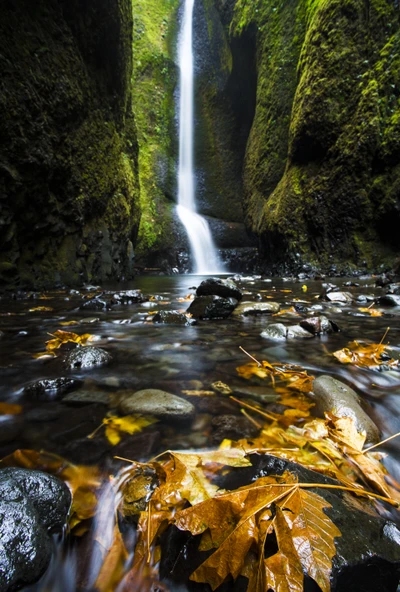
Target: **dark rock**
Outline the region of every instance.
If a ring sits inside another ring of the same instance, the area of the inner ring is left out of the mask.
[[[324,498],[331,507],[324,510],[343,535],[334,539],[337,553],[333,560],[330,592],[396,592],[400,576],[400,532],[395,524],[379,516],[368,502],[337,490],[318,487],[318,483],[326,485],[337,485],[337,482],[297,464],[267,455],[251,455],[251,467],[232,469],[215,481],[221,489],[232,490],[252,483],[258,478],[270,475],[282,475],[286,470],[298,476],[298,482],[315,483],[316,487],[312,491]],[[193,537],[190,533],[179,530],[175,527],[169,527],[161,542],[161,553],[160,576],[177,584],[188,585],[190,575],[213,551],[203,552],[199,550],[201,536]],[[236,590],[244,592],[247,587],[247,580],[239,577],[235,585],[230,579],[220,590],[225,592]],[[308,575],[304,575],[304,592],[315,592],[318,588]],[[205,592],[209,590],[209,585],[196,584],[196,592]]]
[[[24,389],[24,393],[32,397],[40,400],[55,399],[60,397],[64,393],[76,388],[80,384],[79,380],[63,377],[55,379],[43,379],[30,384]]]
[[[71,495],[67,486],[57,478],[42,472],[15,468],[0,469],[0,588],[2,592],[10,592],[36,581],[46,569],[50,561],[52,549],[49,534],[54,530],[61,530],[65,523],[71,502]]]
[[[36,407],[30,410],[24,414],[25,421],[35,423],[45,423],[57,420],[60,416],[65,411],[62,406],[54,408],[54,404],[50,407]]]
[[[393,275],[391,274],[381,274],[383,275],[377,277],[375,281],[375,286],[380,287],[384,287],[391,283],[393,280]]]
[[[195,319],[203,319],[207,320],[218,319],[223,319],[229,317],[237,306],[238,302],[235,298],[221,298],[223,297],[209,295],[210,296],[200,296],[196,297],[187,310]]]
[[[104,299],[98,298],[94,298],[85,302],[80,306],[80,310],[89,311],[99,312],[100,311],[106,311],[109,307],[110,309],[110,304]]]
[[[210,278],[203,281],[197,289],[196,294],[198,296],[205,296],[214,295],[219,296],[223,298],[234,298],[239,302],[242,298],[242,292],[231,279],[227,279]]]
[[[173,394],[157,389],[145,389],[134,393],[128,392],[125,394],[121,393],[119,397],[119,409],[124,415],[135,414],[151,415],[162,419],[170,420],[179,419],[186,419],[190,418],[194,415],[195,409],[191,403]]]
[[[379,297],[377,301],[377,304],[384,306],[400,306],[400,296],[393,294],[386,294],[386,295]]]
[[[113,293],[112,297],[114,301],[121,304],[126,305],[134,303],[138,303],[147,302],[150,298],[147,296],[142,294],[141,290],[127,290],[125,291],[121,291],[117,293]]]
[[[387,286],[388,294],[393,294],[400,295],[400,283],[393,283]]]
[[[286,340],[287,334],[287,330],[286,326],[281,323],[274,323],[269,325],[261,334],[261,337],[269,339],[280,340]]]
[[[194,397],[193,402],[197,410],[201,411],[203,413],[207,413],[211,415],[219,416],[228,414],[229,415],[240,415],[240,408],[238,404],[234,402],[228,397],[206,396],[202,397]]]
[[[377,443],[380,439],[380,435],[379,430],[372,420],[362,408],[360,399],[354,390],[345,384],[330,376],[319,376],[313,383],[313,394],[310,395],[315,402],[315,406],[313,412],[323,417],[325,412],[330,412],[339,417],[349,417],[353,418],[358,431],[361,432],[365,431],[367,435],[366,443],[371,444]]]
[[[71,369],[78,368],[87,369],[95,367],[103,366],[111,362],[112,356],[104,350],[99,348],[89,346],[87,347],[79,347],[70,352],[64,359],[64,366]]]
[[[97,404],[109,405],[111,396],[110,392],[93,389],[94,390],[78,390],[71,393],[63,397],[62,401],[65,403],[75,405],[84,405],[96,403]]]
[[[314,335],[318,335],[322,333],[328,333],[335,332],[339,331],[339,327],[335,323],[331,321],[325,316],[321,315],[316,317],[310,317],[302,320],[299,324],[302,328],[308,331]]]
[[[177,311],[161,311],[153,315],[152,319],[153,323],[160,324],[169,324],[185,326],[191,326],[197,322],[186,315]]]
[[[212,436],[213,441],[218,444],[225,439],[237,440],[243,438],[249,438],[254,437],[259,433],[259,429],[245,418],[237,415],[221,415],[212,419],[211,425],[214,429]]]
[[[244,316],[266,314],[274,314],[280,311],[280,305],[275,302],[241,302],[236,308],[234,312],[234,317],[240,316]]]

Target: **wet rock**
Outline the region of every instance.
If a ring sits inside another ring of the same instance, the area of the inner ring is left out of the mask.
[[[322,316],[310,317],[302,320],[299,324],[302,328],[308,331],[314,335],[318,335],[322,333],[327,333],[338,332],[339,328],[337,324],[331,321],[325,316],[321,315]]]
[[[314,337],[314,335],[299,325],[292,325],[287,328],[287,338],[296,338],[305,339]]]
[[[311,397],[316,404],[313,412],[323,417],[325,412],[330,412],[339,417],[349,417],[353,418],[358,431],[361,432],[365,431],[367,435],[366,444],[373,444],[379,442],[380,438],[379,430],[373,421],[361,407],[361,401],[355,391],[345,384],[330,376],[324,374],[313,381],[313,393]]]
[[[55,399],[60,397],[64,393],[78,387],[80,383],[78,380],[65,377],[61,377],[56,379],[43,379],[30,384],[24,389],[24,393],[29,396],[36,399],[41,400]]]
[[[243,302],[238,305],[233,313],[235,317],[252,315],[269,314],[274,314],[280,311],[280,305],[275,302]]]
[[[57,478],[38,471],[14,468],[0,469],[0,591],[9,592],[34,582],[40,577],[47,567],[50,561],[52,548],[49,533],[54,530],[61,530],[65,523],[71,502],[71,495],[67,486]]]
[[[0,443],[3,444],[11,442],[22,432],[23,426],[23,420],[21,416],[17,415],[0,415]]]
[[[228,397],[206,396],[201,397],[194,397],[193,402],[197,409],[203,413],[206,413],[213,416],[219,416],[227,414],[232,415],[236,415],[240,416],[240,408],[238,404],[233,401]]]
[[[346,304],[350,304],[353,300],[353,296],[352,294],[348,292],[334,291],[335,292],[330,292],[326,293],[325,298],[327,300],[331,302]]]
[[[393,294],[400,295],[400,283],[392,283],[387,286],[387,293],[389,294]]]
[[[238,303],[237,299],[231,298],[224,298],[217,296],[210,295],[208,296],[200,296],[196,297],[187,310],[195,319],[203,319],[207,320],[218,319],[223,319],[229,317],[235,309]]]
[[[211,424],[214,430],[212,436],[213,441],[218,444],[225,439],[237,440],[243,438],[249,438],[254,437],[259,433],[259,429],[245,418],[237,415],[220,415],[212,420]]]
[[[127,291],[122,291],[112,294],[112,298],[114,305],[115,303],[119,304],[128,305],[134,303],[141,303],[145,302],[149,300],[148,296],[142,294],[141,290],[125,290]]]
[[[119,405],[120,412],[126,415],[135,414],[151,415],[163,419],[189,419],[194,415],[195,409],[191,403],[180,397],[158,389],[146,389],[132,393],[120,394]]]
[[[106,405],[109,405],[111,396],[109,392],[105,391],[97,390],[77,390],[67,395],[62,399],[63,403],[74,405],[85,405],[95,403]]]
[[[389,273],[390,274],[381,274],[383,275],[377,277],[375,282],[375,286],[378,287],[384,287],[390,284],[393,280],[393,275]]]
[[[177,311],[161,311],[157,313],[152,317],[153,323],[160,324],[169,324],[185,326],[189,326],[194,324],[197,322],[193,319],[191,319],[186,315]]]
[[[25,421],[35,423],[44,423],[54,421],[58,419],[62,414],[66,410],[61,406],[58,408],[54,408],[54,402],[51,407],[36,407],[30,410],[24,414]]]
[[[104,350],[99,348],[89,346],[87,347],[79,347],[68,353],[64,360],[64,366],[71,369],[78,368],[87,369],[106,365],[110,363],[112,359],[112,356]]]
[[[214,295],[219,296],[223,298],[233,298],[239,301],[242,299],[242,292],[231,279],[227,279],[210,278],[203,281],[197,289],[196,294],[198,296],[205,296]]]
[[[377,303],[378,305],[387,306],[400,306],[400,296],[393,294],[387,294],[378,298]]]
[[[253,483],[257,478],[272,475],[282,475],[286,470],[298,476],[298,482],[315,483],[316,487],[312,491],[324,498],[331,507],[325,510],[340,531],[342,536],[335,538],[335,544],[337,553],[333,560],[330,588],[331,592],[396,592],[400,576],[400,532],[395,524],[379,516],[368,502],[340,491],[326,488],[318,488],[317,483],[336,486],[337,482],[297,464],[267,455],[251,455],[251,467],[233,469],[218,479],[217,484],[222,489],[231,490]],[[170,526],[162,539],[160,573],[161,579],[167,578],[171,582],[184,585],[189,581],[189,577],[213,551],[203,552],[199,550],[201,536],[194,537],[189,533]],[[247,590],[247,579],[239,577],[234,586],[231,580],[220,590]],[[305,574],[304,589],[310,592],[318,589],[317,585]],[[203,584],[196,584],[196,592],[207,592],[210,586]]]
[[[280,340],[286,340],[287,334],[287,330],[286,326],[281,323],[274,323],[269,325],[261,334],[261,337],[269,339]]]
[[[109,308],[110,308],[110,304],[104,299],[98,298],[94,298],[92,299],[87,301],[82,304],[79,308],[84,311],[92,311],[96,312],[105,311]]]

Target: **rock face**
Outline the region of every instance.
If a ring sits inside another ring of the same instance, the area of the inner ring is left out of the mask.
[[[9,468],[0,470],[0,589],[4,592],[11,592],[23,586],[35,582],[42,574],[50,562],[52,548],[48,532],[55,530],[61,530],[65,523],[71,502],[71,495],[67,486],[56,478],[41,472],[22,469]]]
[[[179,420],[188,419],[192,417],[195,411],[194,406],[186,400],[174,395],[158,389],[146,389],[133,393],[127,393],[125,396],[121,395],[119,406],[121,412],[126,415],[133,414],[151,415],[162,419]]]
[[[0,128],[0,281],[38,285],[94,279],[101,280],[131,275],[133,270],[133,248],[139,218],[137,160],[138,150],[134,120],[132,115],[130,83],[132,68],[132,0],[111,1],[49,0],[43,8],[24,0],[3,3],[0,27],[0,53],[2,57],[2,90],[0,98],[1,121]]]
[[[229,317],[235,309],[238,303],[237,299],[231,298],[222,298],[218,296],[197,296],[186,311],[189,313],[196,319],[203,319],[207,320],[218,319],[223,319]]]
[[[352,417],[359,432],[365,431],[367,435],[366,443],[371,444],[377,443],[380,439],[380,434],[378,428],[369,416],[365,413],[360,404],[360,399],[353,389],[330,376],[321,376],[313,381],[313,391],[314,395],[312,397],[315,402],[315,413],[323,416],[325,412],[331,412],[338,417]]]
[[[395,592],[400,578],[400,532],[394,523],[387,521],[376,514],[368,503],[356,501],[347,494],[323,488],[313,490],[333,507],[325,511],[341,532],[342,536],[335,539],[337,553],[333,560],[333,566],[331,578],[331,592]],[[200,536],[194,537],[189,533],[179,531],[174,527],[170,527],[163,539],[162,546],[160,572],[161,578],[167,578],[169,582],[186,585],[190,575],[207,557],[212,551],[206,553],[199,551]],[[261,476],[274,475],[281,475],[287,470],[298,476],[299,482],[330,484],[337,484],[337,482],[290,462],[265,455],[250,457],[252,467],[230,470],[227,475],[219,479],[218,484],[223,489],[235,489],[253,482]],[[231,579],[224,590],[237,589],[246,591],[247,581],[239,578],[234,586]],[[306,574],[303,588],[307,591],[317,590],[316,586]],[[210,589],[207,585],[197,584],[195,589],[202,592]]]

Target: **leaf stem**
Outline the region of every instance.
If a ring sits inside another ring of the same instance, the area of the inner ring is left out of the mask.
[[[397,433],[377,443],[362,451],[361,454],[364,454],[369,451],[376,448],[389,441],[395,438],[400,436],[400,432]]]
[[[277,421],[277,417],[275,417],[263,411],[236,398],[232,396],[229,398],[241,405],[250,409],[255,412],[256,412],[265,417],[273,421]]]
[[[257,363],[258,367],[262,367],[262,364],[255,358],[249,353],[241,346],[239,346],[239,349],[244,352],[247,356],[255,362]]]

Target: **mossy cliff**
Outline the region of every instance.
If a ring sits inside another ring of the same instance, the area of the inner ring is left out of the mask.
[[[130,0],[36,0],[4,0],[0,25],[0,111],[0,271],[2,282],[28,284],[53,284],[60,280],[72,283],[84,280],[94,281],[131,275],[133,270],[133,249],[139,219],[136,128],[132,114],[130,81],[132,68],[132,13]]]
[[[257,74],[256,107],[243,165],[244,203],[247,227],[259,238],[266,259],[271,263],[296,260],[296,254],[327,267],[337,262],[372,268],[394,259],[400,247],[399,223],[400,171],[400,33],[398,4],[390,0],[251,0],[238,0],[235,5],[228,0],[216,0],[217,7],[227,15],[231,47],[241,43],[254,43]]]

